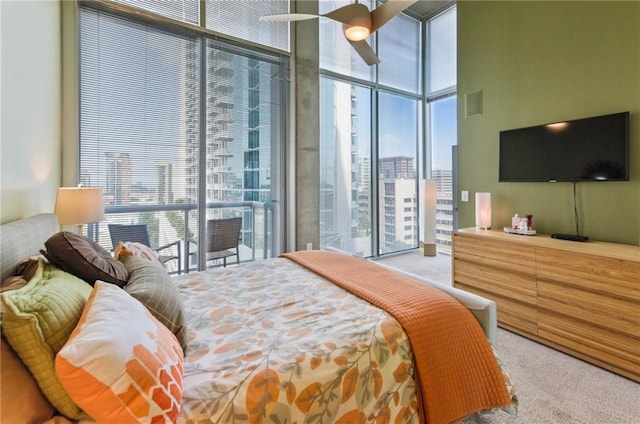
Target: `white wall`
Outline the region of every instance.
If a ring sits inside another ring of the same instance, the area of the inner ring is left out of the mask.
[[[0,77],[1,81],[0,94],[0,224],[37,213],[53,211],[57,189],[60,185],[61,172],[61,43],[60,4],[58,0],[1,0],[0,6],[1,34]]]

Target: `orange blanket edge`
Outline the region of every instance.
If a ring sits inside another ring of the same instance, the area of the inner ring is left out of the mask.
[[[418,409],[422,420],[432,424],[447,424],[456,422],[481,410],[507,406],[511,402],[502,372],[493,353],[492,348],[475,318],[464,306],[447,294],[433,287],[379,266],[364,259],[328,251],[300,251],[281,255],[297,263],[391,314],[400,322],[408,336],[413,350],[416,372],[415,377],[420,404]],[[472,356],[476,361],[468,361]]]

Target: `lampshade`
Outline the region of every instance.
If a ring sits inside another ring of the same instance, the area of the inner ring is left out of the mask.
[[[102,188],[67,187],[58,189],[55,210],[60,225],[79,225],[83,224],[94,223],[105,220]]]
[[[491,226],[491,193],[485,192],[476,192],[475,215],[475,220],[476,226],[482,229],[489,229]]]
[[[436,206],[437,198],[437,184],[436,180],[431,179],[423,180],[423,195],[424,209],[423,232],[423,242],[428,243],[435,242],[436,238],[436,218],[437,204]]]
[[[422,227],[423,236],[421,245],[423,256],[436,256],[436,224],[437,202],[437,181],[432,179],[427,179],[423,181],[422,187],[423,197],[423,229]]]

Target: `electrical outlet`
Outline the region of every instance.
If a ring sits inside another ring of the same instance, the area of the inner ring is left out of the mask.
[[[313,243],[307,243],[306,245],[306,249],[308,250],[312,250],[313,249],[312,244]]]
[[[461,193],[461,201],[464,202],[468,202],[469,200],[469,191],[466,190],[462,190]]]

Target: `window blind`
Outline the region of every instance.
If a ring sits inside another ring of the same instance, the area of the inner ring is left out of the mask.
[[[205,0],[205,6],[206,28],[224,34],[240,39],[286,51],[289,51],[289,22],[265,22],[259,20],[259,16],[289,13],[289,0]],[[117,2],[149,11],[170,18],[197,25],[201,25],[200,7],[200,0],[114,0]]]
[[[152,12],[170,18],[194,24],[199,24],[199,0],[115,0],[115,1]]]
[[[456,9],[453,8],[429,21],[428,30],[428,40],[429,72],[427,72],[428,84],[427,89],[430,94],[456,85],[456,75],[457,63],[456,54],[457,50],[456,19]]]
[[[199,40],[187,34],[166,31],[162,28],[116,16],[104,12],[81,8],[79,16],[80,50],[80,181],[83,185],[102,187],[106,207],[140,205],[141,212],[111,215],[109,221],[114,222],[147,224],[152,246],[156,247],[178,239],[185,239],[184,216],[174,212],[147,210],[144,206],[180,203],[195,203],[197,199],[199,140]],[[100,240],[105,247],[111,248],[106,229],[101,229]]]
[[[260,16],[275,14],[284,14],[289,12],[289,0],[206,0],[206,27],[211,30],[245,40],[283,50],[289,52],[289,22],[268,22],[259,20]]]
[[[104,12],[81,9],[80,18],[81,56],[80,141],[81,183],[103,187],[106,204],[119,205],[150,202],[171,203],[178,201],[196,201],[187,178],[174,178],[181,172],[195,173],[198,169],[187,166],[198,158],[193,156],[193,148],[198,146],[199,112],[199,40],[194,37],[166,32],[156,27],[114,16]]]
[[[380,64],[378,66],[379,80],[380,84],[419,94],[421,87],[421,53],[422,49],[421,36],[421,23],[407,15],[400,14],[389,21],[377,32]]]

